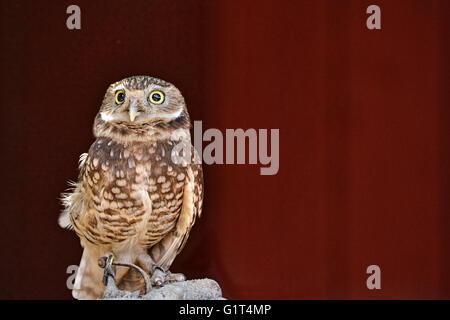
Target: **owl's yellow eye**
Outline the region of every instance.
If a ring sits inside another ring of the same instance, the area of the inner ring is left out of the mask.
[[[117,92],[116,90],[115,97],[115,102],[120,105],[121,104],[125,101],[125,91],[123,90],[118,90]]]
[[[150,93],[149,98],[150,102],[154,104],[162,104],[164,101],[164,93],[160,91],[156,90]]]

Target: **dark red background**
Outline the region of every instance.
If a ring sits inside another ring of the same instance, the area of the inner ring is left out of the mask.
[[[176,84],[184,94],[193,120],[203,120],[203,128],[280,128],[280,170],[276,176],[259,176],[259,165],[204,165],[206,192],[204,214],[195,227],[184,251],[177,259],[172,270],[184,272],[189,278],[210,277],[219,281],[227,298],[298,299],[357,298],[450,298],[450,190],[449,1],[267,1],[76,1],[1,1],[1,152],[2,184],[0,298],[72,298],[66,286],[66,266],[79,263],[81,248],[75,234],[58,228],[59,194],[66,189],[66,181],[77,177],[77,158],[93,141],[91,126],[107,85],[125,77],[140,74],[157,76]],[[82,30],[72,32],[66,28],[66,7],[72,3],[82,7]],[[365,27],[366,9],[369,4],[378,4],[382,11],[382,30],[370,31]],[[367,290],[365,268],[372,264],[380,265],[382,290]]]

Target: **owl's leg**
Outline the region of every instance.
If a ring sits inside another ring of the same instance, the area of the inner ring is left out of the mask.
[[[127,259],[125,258],[123,262],[121,261],[115,261],[116,257],[112,252],[107,255],[99,258],[98,263],[99,266],[104,269],[102,281],[105,286],[109,288],[118,290],[117,285],[121,283],[121,281],[128,272],[130,267]],[[121,260],[120,257],[116,259]]]
[[[98,258],[108,253],[107,248],[84,244],[84,249],[79,269],[78,269],[72,294],[77,299],[97,299],[102,297],[105,289],[105,287],[102,281],[103,271],[98,264]]]
[[[172,273],[163,269],[162,267],[155,263],[151,256],[146,253],[141,254],[137,260],[139,264],[147,273],[151,274],[151,284],[154,286],[161,286],[169,283],[183,281],[187,279],[183,274],[179,273]]]
[[[137,260],[139,264],[147,273],[151,275],[151,284],[154,286],[161,286],[164,282],[166,272],[161,268],[158,267],[155,263],[151,256],[144,252],[142,254],[138,256]]]
[[[109,255],[105,257],[101,257],[98,261],[99,266],[104,269],[104,271],[102,281],[105,286],[108,286],[109,280],[109,278],[112,278],[114,285],[116,282],[116,272],[115,268],[113,264],[114,259],[114,255],[113,254],[109,254]]]

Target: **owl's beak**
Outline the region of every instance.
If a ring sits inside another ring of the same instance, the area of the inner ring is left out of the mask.
[[[139,114],[138,109],[138,105],[137,107],[138,102],[135,100],[136,101],[132,101],[129,108],[129,116],[132,123],[138,115]]]

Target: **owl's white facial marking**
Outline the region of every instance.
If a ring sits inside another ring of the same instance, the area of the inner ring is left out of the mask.
[[[105,113],[106,112],[101,112],[101,114],[100,115],[102,120],[106,122],[112,121],[116,119],[116,117],[114,115]]]
[[[114,87],[113,91],[124,90],[125,90],[125,86],[122,84],[117,85],[116,87]]]
[[[181,106],[178,107],[180,108],[176,111],[175,112],[166,114],[167,113],[161,114],[153,114],[148,117],[151,119],[158,119],[156,118],[163,119],[167,119],[169,120],[178,118],[181,114],[183,110],[183,107]]]

